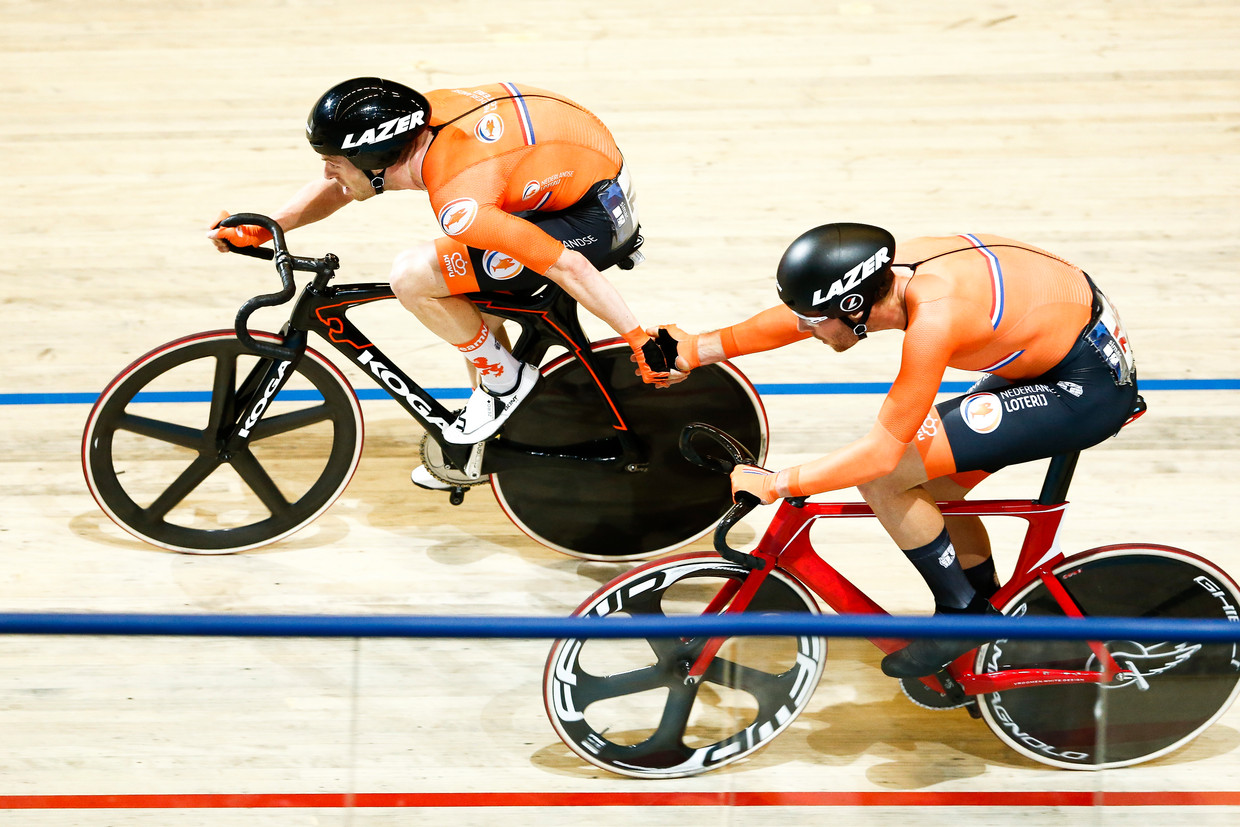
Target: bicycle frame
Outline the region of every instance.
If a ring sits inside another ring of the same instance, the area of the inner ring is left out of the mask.
[[[394,298],[391,286],[385,282],[328,286],[337,262],[331,257],[324,259],[293,259],[292,269],[313,271],[317,277],[303,288],[281,333],[282,345],[275,346],[279,353],[259,350],[272,361],[260,361],[247,376],[238,395],[240,416],[227,441],[231,448],[241,444],[283,386],[293,365],[305,349],[309,331],[318,335],[372,379],[426,429],[452,463],[464,469],[474,446],[447,443],[440,434],[455,416],[384,354],[346,315],[352,307]],[[500,439],[489,440],[478,474],[485,475],[524,465],[534,458],[539,462],[619,464],[639,468],[643,456],[631,436],[622,410],[591,356],[589,344],[577,318],[575,301],[560,289],[549,287],[529,296],[486,293],[468,295],[482,311],[516,322],[522,329],[513,351],[518,360],[539,364],[551,346],[562,345],[586,368],[600,397],[612,417],[616,437],[552,449],[521,445]],[[243,326],[244,308],[238,319],[239,336]]]
[[[839,614],[888,614],[884,609],[819,555],[809,539],[811,526],[820,519],[876,517],[865,503],[800,503],[784,499],[754,550],[742,555],[724,555],[751,570],[743,581],[731,581],[714,598],[703,614],[742,613],[767,576],[775,568],[793,576]],[[1041,497],[1036,500],[991,500],[938,502],[944,516],[1008,516],[1026,520],[1026,530],[1013,575],[991,600],[999,608],[1032,580],[1041,578],[1067,616],[1081,616],[1081,612],[1051,572],[1064,558],[1056,539],[1068,502],[1060,498],[1047,502],[1047,495],[1066,488],[1077,456],[1073,454],[1053,459]],[[958,687],[944,686],[934,677],[922,679],[930,688],[971,695],[1046,684],[1081,683],[1109,684],[1122,670],[1101,642],[1091,641],[1089,645],[1098,659],[1102,671],[1052,670],[1011,670],[989,673],[976,673],[964,655],[946,670]],[[725,639],[711,639],[688,672],[688,681],[699,681]],[[871,641],[887,654],[903,647],[907,641],[877,637]]]

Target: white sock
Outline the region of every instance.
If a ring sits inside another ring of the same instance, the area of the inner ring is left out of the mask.
[[[484,322],[477,335],[470,343],[455,345],[477,369],[480,382],[489,390],[495,393],[506,393],[516,386],[520,364],[493,334]]]

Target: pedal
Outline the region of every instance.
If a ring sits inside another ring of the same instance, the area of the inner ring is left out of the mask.
[[[458,506],[463,503],[464,496],[467,489],[463,487],[455,486],[450,490],[449,499],[451,505]]]

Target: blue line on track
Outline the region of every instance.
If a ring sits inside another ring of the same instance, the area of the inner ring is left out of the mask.
[[[873,382],[824,382],[820,383],[768,383],[755,386],[761,396],[800,395],[886,394],[891,383]],[[1147,379],[1140,382],[1141,391],[1185,391],[1240,390],[1240,379],[1219,378],[1215,379]],[[99,398],[97,393],[64,392],[60,393],[0,393],[0,405],[44,405],[51,404],[92,405]],[[139,393],[135,400],[140,402],[200,402],[209,399],[209,391]],[[464,399],[469,396],[467,388],[428,388],[431,395],[440,400]],[[355,390],[360,400],[387,399],[388,395],[378,388],[362,388]],[[945,382],[940,389],[940,393],[961,393],[967,391],[972,382]],[[284,391],[283,397],[291,400],[316,399],[318,395],[308,391]]]

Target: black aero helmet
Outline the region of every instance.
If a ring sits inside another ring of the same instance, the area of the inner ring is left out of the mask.
[[[319,154],[344,156],[357,168],[372,175],[395,164],[404,148],[426,129],[430,115],[430,106],[425,96],[402,84],[374,77],[349,79],[329,89],[314,105],[307,121],[307,139]]]
[[[814,228],[801,235],[790,245],[779,262],[776,277],[780,299],[795,313],[806,320],[819,321],[829,318],[839,318],[854,326],[854,332],[864,339],[868,319],[874,303],[886,293],[892,278],[892,260],[895,250],[895,239],[887,230],[870,225],[851,223],[831,223]],[[856,321],[847,318],[857,313],[861,313]]]

